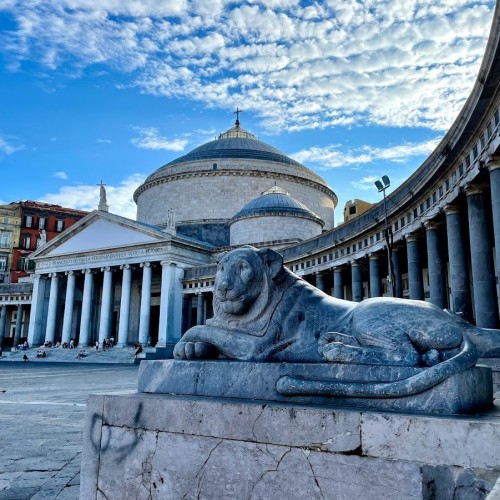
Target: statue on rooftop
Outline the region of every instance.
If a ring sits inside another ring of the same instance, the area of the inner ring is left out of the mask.
[[[285,377],[278,381],[277,392],[289,395],[301,393],[329,395],[350,395],[362,397],[378,397],[403,396],[417,393],[434,386],[450,376],[474,366],[479,356],[491,357],[500,355],[500,331],[477,328],[454,315],[426,302],[391,298],[374,298],[358,303],[330,297],[306,282],[283,266],[283,256],[272,250],[243,247],[223,255],[218,262],[214,292],[214,317],[202,325],[190,328],[174,348],[174,358],[181,359],[224,358],[250,361],[306,363],[340,363],[364,365],[385,365],[428,368],[415,376],[395,382],[366,385],[355,382],[310,380],[305,385],[303,380]]]

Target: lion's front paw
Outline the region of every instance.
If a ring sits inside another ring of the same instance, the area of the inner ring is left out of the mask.
[[[186,359],[188,360],[193,359],[208,358],[213,357],[216,353],[215,347],[211,344],[204,342],[194,342],[186,341],[188,342],[179,341],[174,348],[173,354],[175,359]]]

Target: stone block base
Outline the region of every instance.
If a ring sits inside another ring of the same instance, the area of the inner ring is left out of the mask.
[[[346,498],[381,499],[484,498],[499,474],[500,420],[493,412],[477,417],[440,417],[364,412],[291,404],[244,402],[175,396],[138,394],[123,396],[91,396],[88,404],[81,472],[81,499],[239,499],[243,498],[266,499],[333,499]]]
[[[364,408],[419,413],[459,414],[464,413],[474,413],[491,408],[493,402],[491,369],[487,367],[475,367],[453,375],[441,383],[430,389],[411,396],[389,398],[351,397],[285,396],[278,393],[275,386],[282,376],[289,376],[307,379],[356,381],[361,383],[388,382],[406,379],[422,372],[424,368],[371,365],[284,363],[263,363],[232,361],[190,361],[160,360],[141,363],[138,382],[139,392],[183,395],[252,400],[275,401],[325,405],[335,407]]]

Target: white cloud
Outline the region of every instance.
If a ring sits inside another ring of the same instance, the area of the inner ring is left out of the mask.
[[[51,70],[70,66],[76,74],[98,64],[123,73],[122,86],[137,86],[142,91],[158,95],[198,101],[206,105],[228,109],[245,102],[245,109],[260,116],[263,124],[269,131],[312,129],[361,123],[389,126],[429,127],[440,132],[447,129],[464,103],[477,74],[495,2],[488,0],[368,0],[360,3],[349,0],[327,0],[306,5],[298,0],[207,1],[202,0],[158,2],[151,0],[63,0],[59,3],[48,0],[8,0],[0,9],[11,13],[18,27],[4,36],[3,52],[10,55],[7,65],[15,70],[26,59]],[[179,148],[180,142],[164,140]]]
[[[158,129],[151,127],[146,128],[142,127],[133,127],[133,129],[139,133],[139,137],[133,138],[129,141],[135,146],[144,149],[158,150],[183,151],[188,141],[187,139],[170,139],[160,136]]]
[[[362,146],[355,148],[351,148],[338,144],[333,145],[326,147],[315,147],[308,149],[299,151],[291,155],[295,159],[300,162],[306,164],[311,163],[324,168],[338,168],[372,163],[378,161],[383,161],[397,163],[405,163],[411,158],[417,156],[427,156],[435,149],[442,137],[437,137],[421,143],[406,143],[398,145],[385,147]]]
[[[95,142],[99,143],[106,144],[112,143],[112,141],[108,139],[104,139],[100,138]]]
[[[352,181],[351,184],[355,189],[365,191],[372,191],[374,188],[374,183],[378,178],[375,176],[368,176],[364,177],[358,181]]]
[[[53,174],[52,177],[64,180],[68,179],[68,176],[66,172],[62,171],[58,171]]]
[[[57,193],[48,193],[41,198],[41,201],[60,205],[66,207],[89,211],[96,210],[99,203],[99,186],[80,184],[82,185],[62,186]],[[110,212],[135,220],[136,216],[136,205],[133,199],[133,193],[141,183],[145,180],[145,176],[141,174],[133,174],[120,182],[116,185],[106,185],[107,197]]]
[[[24,145],[19,143],[18,139],[14,136],[8,135],[0,135],[0,154],[4,154],[9,155],[21,150],[25,147]]]

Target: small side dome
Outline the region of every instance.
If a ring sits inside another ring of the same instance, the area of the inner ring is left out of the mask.
[[[264,192],[257,198],[251,201],[230,220],[230,245],[235,246],[249,244],[260,246],[264,245],[278,248],[296,242],[305,240],[321,234],[324,222],[321,218],[301,203],[291,197],[289,193],[278,186],[275,186]]]
[[[251,201],[231,219],[231,223],[244,218],[274,215],[285,215],[309,218],[320,224],[322,228],[325,222],[317,215],[300,202],[291,197],[287,191],[277,186],[275,186],[270,189],[262,193],[261,196]]]

